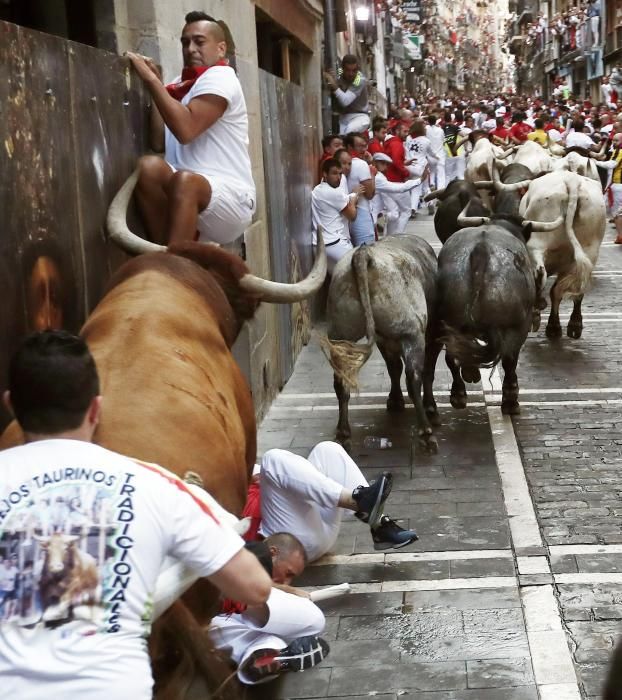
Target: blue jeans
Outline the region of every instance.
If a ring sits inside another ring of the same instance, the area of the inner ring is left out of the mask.
[[[374,224],[370,211],[367,209],[357,208],[357,215],[355,220],[350,223],[350,234],[353,246],[358,246],[364,243],[369,245],[374,243],[375,239]]]

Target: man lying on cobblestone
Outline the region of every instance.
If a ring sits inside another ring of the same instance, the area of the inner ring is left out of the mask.
[[[369,526],[375,550],[405,547],[419,539],[413,530],[404,529],[384,513],[383,509],[392,487],[392,475],[386,472],[369,484],[354,461],[338,443],[326,441],[320,443],[312,450],[307,459],[285,450],[273,449],[264,454],[258,476],[260,487],[261,522],[258,529],[259,535],[265,537],[282,532],[289,532],[302,542],[308,561],[314,561],[331,550],[337,539],[343,515],[346,510],[353,511],[358,519]]]
[[[266,604],[253,607],[242,606],[226,600],[221,614],[213,618],[210,627],[210,637],[217,648],[228,653],[233,661],[238,665],[238,677],[243,683],[252,685],[269,681],[285,671],[304,671],[320,663],[329,653],[329,645],[319,636],[325,629],[325,616],[306,591],[290,587],[293,579],[302,574],[307,560],[305,549],[297,538],[287,533],[275,533],[262,542],[249,543],[272,578],[274,586]]]

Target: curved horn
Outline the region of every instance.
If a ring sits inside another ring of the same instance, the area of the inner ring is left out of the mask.
[[[481,189],[490,190],[494,189],[494,185],[493,181],[477,181],[472,184],[474,185],[476,189]]]
[[[514,147],[511,147],[495,157],[498,159],[504,160],[505,159],[514,153],[515,149]]]
[[[457,222],[461,227],[474,226],[479,226],[490,222],[490,217],[480,216],[474,217],[470,217],[466,215],[470,203],[469,201],[460,214],[457,218]]]
[[[441,189],[433,190],[429,192],[424,196],[423,201],[427,202],[432,200],[438,198],[443,195],[446,189],[447,188],[443,188]]]
[[[128,228],[126,219],[128,206],[138,179],[138,168],[128,178],[117,193],[109,206],[106,223],[110,239],[127,253],[133,256],[153,252],[162,252],[167,250],[166,246],[159,245],[146,240],[136,235]]]
[[[263,301],[275,303],[291,303],[305,299],[311,296],[321,288],[327,273],[327,260],[324,241],[321,229],[318,228],[316,254],[313,266],[308,276],[299,282],[291,284],[275,282],[257,277],[249,273],[240,278],[239,284],[244,290],[255,294]]]
[[[495,167],[493,170],[493,180],[495,189],[502,191],[508,192],[512,192],[529,187],[531,180],[524,180],[516,183],[508,184],[501,182],[499,174]]]
[[[532,231],[537,232],[549,232],[554,230],[560,226],[564,222],[565,216],[562,214],[553,221],[549,222],[536,221],[524,220],[523,223],[525,225],[531,225]]]

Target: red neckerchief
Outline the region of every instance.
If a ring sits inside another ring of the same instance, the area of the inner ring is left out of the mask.
[[[215,66],[229,66],[227,60],[220,60],[212,66],[198,66],[184,67],[182,71],[180,82],[170,84],[165,87],[169,94],[180,102],[190,90],[198,78],[207,70]]]

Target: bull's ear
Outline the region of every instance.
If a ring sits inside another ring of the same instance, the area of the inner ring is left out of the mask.
[[[530,223],[523,225],[522,230],[523,237],[526,244],[528,242],[531,236],[532,232],[532,226],[531,221]]]

